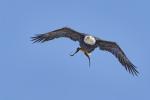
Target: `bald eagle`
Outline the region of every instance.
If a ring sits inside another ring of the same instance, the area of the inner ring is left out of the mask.
[[[36,36],[32,37],[32,39],[33,43],[37,42],[41,42],[42,43],[47,41],[52,40],[56,38],[64,37],[69,38],[74,41],[78,41],[80,45],[80,47],[78,47],[74,53],[69,56],[73,56],[80,51],[84,51],[83,52],[88,59],[89,61],[89,67],[90,65],[90,53],[96,49],[94,48],[98,48],[97,47],[101,50],[107,51],[113,54],[118,60],[125,68],[127,71],[133,75],[136,75],[136,77],[139,73],[136,68],[127,57],[123,51],[118,45],[117,43],[109,41],[103,40],[97,37],[87,34],[78,32],[70,28],[66,27],[59,29],[49,32],[42,34],[37,34]]]

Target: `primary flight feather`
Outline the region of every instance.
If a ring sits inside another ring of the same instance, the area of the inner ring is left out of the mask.
[[[107,41],[103,40],[88,34],[78,32],[70,28],[66,27],[59,29],[43,34],[37,34],[36,36],[32,37],[32,39],[33,43],[38,42],[42,42],[42,43],[47,41],[52,40],[56,38],[64,37],[69,38],[74,41],[78,41],[80,45],[81,46],[77,48],[75,53],[69,56],[74,56],[75,54],[81,50],[82,51],[83,51],[86,56],[87,58],[88,56],[89,64],[90,67],[90,55],[89,55],[93,50],[94,52],[95,48],[99,47],[100,51],[101,50],[107,51],[113,54],[125,68],[127,71],[133,75],[138,75],[139,73],[136,68],[127,57],[123,51],[115,42]]]

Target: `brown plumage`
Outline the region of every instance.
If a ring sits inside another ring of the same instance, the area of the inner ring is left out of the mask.
[[[32,37],[32,41],[35,43],[36,42],[42,42],[42,43],[46,41],[52,40],[56,38],[65,37],[70,39],[74,41],[78,41],[80,45],[80,47],[78,47],[75,53],[70,56],[74,56],[77,52],[81,50],[82,51],[83,51],[86,56],[87,58],[88,56],[89,62],[89,67],[90,65],[90,58],[89,53],[90,53],[95,50],[95,48],[99,47],[101,51],[102,50],[107,51],[113,54],[125,68],[127,71],[133,75],[138,75],[139,73],[136,69],[136,68],[127,57],[123,51],[118,45],[117,43],[109,41],[106,41],[90,35],[88,34],[78,32],[70,28],[65,27],[60,29],[59,29],[43,34],[39,34],[34,37]]]

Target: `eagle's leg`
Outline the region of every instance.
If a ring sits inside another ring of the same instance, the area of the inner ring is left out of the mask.
[[[73,56],[80,51],[81,48],[78,47],[75,52],[76,53],[74,53],[69,56]]]
[[[88,59],[89,61],[89,67],[90,69],[91,62],[90,61],[90,57],[88,52],[84,52],[84,53]]]

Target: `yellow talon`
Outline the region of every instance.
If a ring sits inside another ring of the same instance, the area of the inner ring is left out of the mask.
[[[92,54],[86,51],[84,52],[89,56]]]
[[[85,49],[81,48],[79,49],[84,53],[88,54],[90,57],[91,53],[87,52]]]

